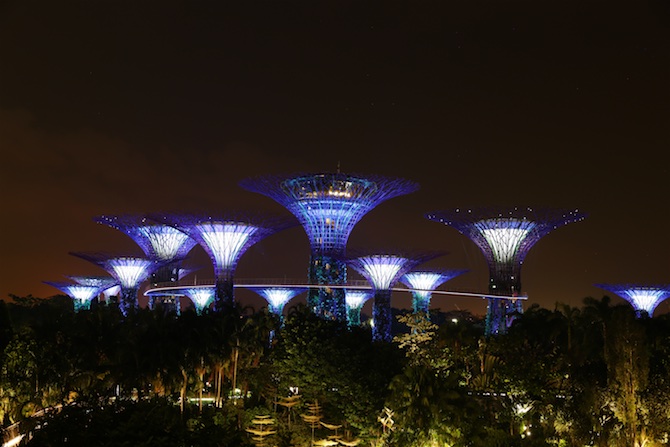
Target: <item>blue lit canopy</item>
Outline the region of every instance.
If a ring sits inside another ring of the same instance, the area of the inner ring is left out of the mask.
[[[288,220],[280,219],[265,219],[248,216],[241,216],[232,213],[220,216],[200,215],[169,215],[151,216],[152,220],[160,221],[185,233],[201,245],[213,262],[214,272],[217,278],[232,276],[239,260],[247,249],[265,237],[291,225]]]
[[[360,326],[361,323],[360,316],[362,308],[365,302],[372,297],[372,293],[368,290],[346,289],[345,292],[345,300],[347,312],[347,321],[350,326]]]
[[[268,303],[268,307],[271,313],[281,316],[285,305],[293,298],[297,295],[307,290],[307,288],[297,287],[276,287],[251,287],[249,288],[265,299]]]
[[[181,288],[180,292],[187,296],[192,302],[196,310],[196,313],[200,315],[207,308],[214,302],[216,292],[216,288],[212,286],[206,286],[202,287],[195,287]]]
[[[118,256],[101,253],[84,253],[72,252],[71,254],[96,264],[108,272],[121,285],[122,289],[135,289],[156,269],[161,266],[160,262],[147,258],[132,256]]]
[[[75,283],[55,282],[51,282],[45,281],[44,283],[52,286],[58,289],[73,299],[75,312],[76,311],[90,308],[90,302],[102,291],[102,286],[84,285]]]
[[[97,222],[104,224],[123,232],[134,240],[147,256],[162,261],[169,261],[185,257],[192,248],[196,245],[196,241],[183,232],[173,227],[155,222],[142,215],[121,215],[117,216],[100,216],[93,219]]]
[[[102,292],[103,292],[118,285],[118,280],[110,276],[78,276],[70,275],[66,277],[78,284],[90,286],[95,286],[100,287]]]
[[[459,209],[440,211],[429,213],[426,217],[431,220],[443,223],[454,228],[472,240],[483,252],[490,266],[505,264],[521,265],[528,252],[537,241],[553,230],[566,224],[583,220],[587,215],[575,210],[562,210],[519,208],[496,209],[480,208],[472,209]]]
[[[359,309],[363,306],[366,301],[372,297],[371,291],[352,289],[345,289],[345,300],[347,309]]]
[[[413,299],[413,307],[415,312],[423,311],[428,313],[432,293],[435,289],[445,282],[453,278],[466,272],[468,270],[444,270],[442,271],[414,271],[407,273],[400,278],[401,282],[412,289]]]
[[[443,254],[444,253],[433,252],[435,253],[423,253],[412,256],[408,256],[391,254],[376,254],[356,257],[346,260],[347,264],[353,268],[360,274],[365,277],[375,290],[389,290],[398,280],[402,276],[417,265],[428,260]]]
[[[308,235],[313,252],[335,254],[343,254],[348,238],[353,228],[362,217],[381,202],[397,196],[414,192],[419,188],[418,184],[406,180],[366,175],[351,175],[340,173],[318,173],[314,174],[297,174],[286,176],[267,176],[240,181],[240,186],[248,190],[266,195],[285,207],[298,218]]]
[[[597,287],[607,290],[628,301],[639,315],[643,311],[647,313],[649,317],[653,316],[654,311],[659,304],[670,296],[670,284],[656,285],[620,284],[596,284]]]

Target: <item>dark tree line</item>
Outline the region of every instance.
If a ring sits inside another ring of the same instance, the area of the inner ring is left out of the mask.
[[[666,316],[638,318],[628,305],[612,306],[608,299],[585,299],[581,308],[558,304],[553,310],[531,305],[504,336],[484,337],[482,320],[464,312],[423,314],[399,313],[399,332],[392,343],[372,342],[369,326],[352,328],[316,317],[304,306],[292,307],[282,323],[265,309],[236,308],[198,315],[188,310],[179,315],[143,308],[124,317],[113,305],[74,313],[70,299],[60,296],[45,300],[30,297],[15,297],[12,303],[0,302],[0,410],[5,428],[17,420],[32,437],[25,445],[181,445],[216,446],[250,445],[307,446],[321,439],[340,439],[343,445],[362,444],[408,446],[655,446],[667,441],[670,430],[670,319]],[[253,425],[270,418],[273,433],[267,436]]]

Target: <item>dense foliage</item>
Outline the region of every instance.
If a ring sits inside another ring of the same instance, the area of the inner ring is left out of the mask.
[[[531,305],[503,336],[484,337],[482,321],[465,312],[398,315],[399,332],[392,343],[372,342],[369,326],[353,328],[317,317],[304,306],[292,307],[283,322],[267,312],[237,307],[222,313],[183,312],[180,316],[159,310],[141,309],[124,317],[116,307],[103,305],[75,313],[69,298],[61,296],[46,300],[17,296],[11,303],[0,302],[0,412],[5,428],[19,422],[25,445],[242,446],[263,445],[306,446],[336,437],[342,445],[487,447],[504,446],[594,446],[649,447],[667,444],[670,430],[670,319],[666,316],[638,318],[628,305],[612,306],[608,299],[585,299],[581,309],[559,304],[552,310]]]

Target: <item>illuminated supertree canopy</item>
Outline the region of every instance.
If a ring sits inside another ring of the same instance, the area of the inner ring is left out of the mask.
[[[414,271],[407,273],[400,278],[400,281],[408,287],[412,289],[413,301],[413,308],[414,312],[429,312],[430,302],[433,291],[442,284],[468,271],[466,270],[445,270],[441,271]]]
[[[350,289],[345,289],[345,301],[347,309],[347,323],[351,326],[361,326],[360,316],[361,310],[366,301],[372,297],[372,293],[368,290]]]
[[[211,286],[199,287],[180,288],[180,292],[187,296],[192,302],[198,315],[202,314],[206,308],[208,308],[214,301],[216,292],[216,288]]]
[[[391,326],[392,322],[391,307],[391,289],[401,276],[418,265],[429,260],[444,254],[443,252],[428,252],[411,255],[381,254],[368,255],[347,259],[346,263],[368,280],[374,291],[373,316],[373,339],[377,341],[391,341]]]
[[[233,277],[238,262],[242,255],[253,245],[264,238],[280,230],[293,225],[293,221],[276,217],[271,218],[229,213],[217,216],[205,215],[162,215],[150,216],[155,220],[174,227],[187,234],[198,243],[206,252],[212,261],[216,280],[216,290],[215,307],[218,311],[230,305],[234,302],[233,287]]]
[[[338,173],[311,173],[265,176],[243,180],[240,184],[242,188],[268,196],[289,210],[300,222],[308,236],[311,248],[311,255],[308,277],[310,284],[346,284],[346,264],[340,260],[344,255],[348,239],[354,227],[363,216],[383,201],[418,190],[419,184],[407,180],[371,175]],[[319,316],[345,321],[346,311],[344,292],[337,288],[312,288],[308,296],[308,304]]]
[[[268,310],[282,318],[283,309],[288,302],[294,297],[309,289],[302,287],[287,287],[273,286],[271,287],[250,287],[249,289],[255,292],[266,300],[268,304]]]
[[[74,310],[78,311],[90,308],[90,304],[93,299],[98,296],[102,289],[102,286],[88,285],[73,283],[44,281],[44,283],[53,286],[72,298],[74,305]]]
[[[140,284],[149,277],[153,271],[160,267],[162,263],[156,260],[141,257],[129,256],[118,256],[101,253],[90,253],[72,252],[69,254],[82,258],[99,266],[105,270],[118,281],[121,287],[121,298],[119,306],[123,314],[127,315],[128,311],[138,307],[138,301],[137,294]]]
[[[118,285],[118,280],[110,276],[86,276],[68,275],[67,278],[74,282],[78,284],[90,286],[95,286],[100,288],[101,292],[105,292],[105,291],[114,287]]]
[[[162,268],[155,270],[153,281],[158,283],[178,280],[178,272],[181,262],[197,242],[191,238],[185,233],[171,226],[156,222],[143,215],[120,215],[110,216],[104,215],[93,218],[96,222],[110,226],[126,234],[140,247],[147,257],[165,262]]]
[[[494,209],[488,208],[475,208],[473,209],[457,209],[432,212],[425,215],[428,219],[450,226],[469,238],[481,249],[487,261],[490,273],[489,292],[495,295],[518,295],[521,290],[520,269],[527,254],[534,244],[551,231],[567,224],[583,220],[587,215],[576,210],[519,208]],[[488,302],[486,334],[505,332],[512,319],[509,315],[523,311],[520,300],[501,300],[493,298]]]
[[[624,299],[631,304],[638,316],[642,316],[646,313],[650,318],[659,304],[670,296],[670,284],[654,285],[626,284],[596,284],[596,287],[609,291]]]

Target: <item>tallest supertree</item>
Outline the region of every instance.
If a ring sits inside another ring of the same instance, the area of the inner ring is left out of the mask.
[[[240,184],[243,189],[263,194],[273,199],[294,214],[302,225],[310,241],[311,251],[308,279],[310,284],[321,285],[337,285],[346,283],[346,266],[344,258],[347,241],[354,227],[364,215],[381,203],[391,198],[416,191],[420,186],[416,183],[401,179],[369,175],[364,176],[337,172],[338,173],[317,173],[282,176],[278,175],[265,176],[243,180]],[[319,287],[310,289],[307,300],[310,307],[318,315],[324,318],[346,321],[346,309],[344,289]]]
[[[488,263],[490,275],[489,284],[490,295],[517,296],[521,290],[521,267],[527,254],[537,241],[553,230],[566,224],[583,220],[586,214],[573,210],[517,208],[498,209],[476,208],[474,209],[457,209],[433,212],[426,215],[429,220],[437,221],[452,227],[472,240],[482,251]],[[520,300],[489,298],[486,323],[486,334],[504,333],[511,322],[514,313],[522,311]]]

